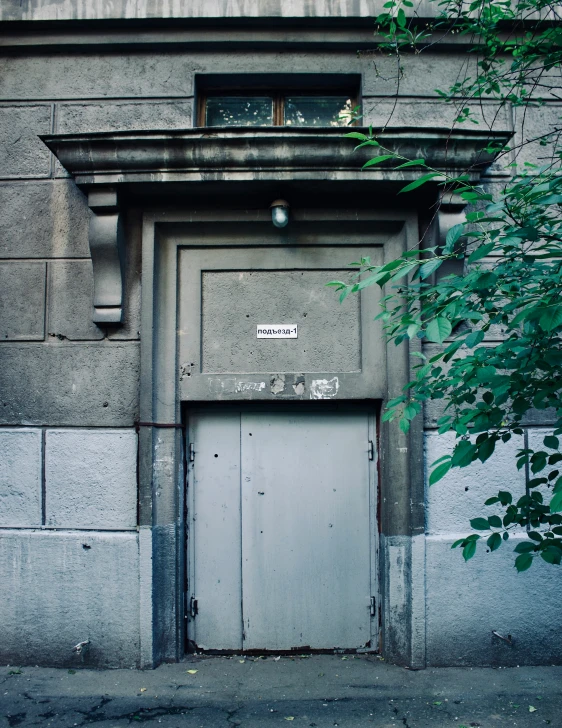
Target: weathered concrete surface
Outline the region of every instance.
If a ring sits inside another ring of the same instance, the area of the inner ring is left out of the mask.
[[[46,268],[45,263],[0,263],[0,340],[44,340]]]
[[[75,133],[97,131],[112,131],[129,130],[189,128],[192,124],[192,100],[187,101],[121,103],[57,104],[57,133]]]
[[[89,99],[127,99],[142,97],[146,99],[186,99],[194,94],[194,74],[232,74],[234,68],[237,73],[300,74],[363,74],[363,97],[395,95],[398,79],[395,59],[385,56],[357,55],[346,50],[330,51],[321,48],[317,53],[295,52],[289,53],[265,50],[258,55],[244,51],[231,52],[219,51],[213,53],[168,51],[157,54],[145,50],[133,53],[126,51],[104,54],[87,51],[77,56],[72,53],[45,53],[0,57],[0,99],[13,100],[36,99],[85,101]],[[446,89],[455,82],[466,64],[466,54],[429,53],[406,55],[402,58],[403,72],[399,86],[399,95],[435,98],[435,88]],[[255,61],[259,56],[259,70]]]
[[[50,173],[50,154],[38,137],[39,134],[46,134],[50,132],[52,127],[51,123],[52,109],[51,104],[14,106],[0,106],[0,178],[27,177],[47,177]]]
[[[46,431],[45,454],[46,525],[68,528],[128,528],[136,526],[137,485],[136,476],[137,434],[132,430],[93,430],[72,429],[68,430],[50,430]]]
[[[104,330],[93,323],[93,297],[94,285],[91,259],[83,261],[55,261],[49,263],[49,279],[48,336],[74,340],[99,340],[104,338]]]
[[[375,656],[318,655],[311,657],[250,658],[230,657],[192,657],[180,664],[164,665],[153,671],[120,670],[104,671],[37,668],[0,668],[3,725],[72,728],[95,724],[103,728],[119,728],[137,723],[152,726],[199,728],[298,726],[362,728],[389,728],[403,725],[407,728],[440,728],[446,726],[487,726],[530,728],[546,725],[557,726],[562,710],[560,687],[562,669],[555,667],[497,669],[434,669],[416,672],[385,664]]]
[[[512,553],[518,538],[512,538],[496,552],[488,553],[484,542],[478,545],[476,557],[465,563],[459,550],[450,548],[453,542],[469,532],[467,528],[461,533],[449,536],[429,536],[426,541],[427,647],[428,665],[509,665],[562,663],[562,638],[559,628],[560,606],[558,569],[537,558],[529,571],[518,574],[513,565],[516,554]],[[505,637],[512,634],[513,642],[512,646],[492,635],[493,629]]]
[[[157,3],[152,0],[90,0],[86,3],[78,3],[74,0],[4,0],[0,9],[0,20],[50,20],[144,18],[190,17],[194,18],[279,17],[323,17],[330,16],[355,18],[376,17],[382,10],[382,0],[285,0],[240,0],[236,3],[225,0],[201,0],[194,2],[183,0],[161,0]]]
[[[365,97],[363,101],[363,111],[362,124],[376,127],[397,126],[440,127],[448,126],[458,128],[475,129],[474,121],[456,122],[461,107],[444,103],[440,99],[424,100],[405,98],[399,99],[396,105],[394,100],[376,97]],[[478,120],[480,126],[485,129],[490,128],[509,128],[512,124],[508,107],[498,109],[497,105],[484,102],[477,104],[468,104],[463,101],[462,107],[468,106],[471,110],[474,119]]]
[[[42,344],[3,344],[0,351],[0,424],[47,424],[51,426],[102,426],[131,427],[138,415],[139,345],[134,343],[101,342],[97,344],[72,344],[64,343]]]
[[[325,285],[328,278],[345,276],[346,271],[202,271],[202,372],[222,373],[269,372],[352,372],[361,370],[361,337],[359,296],[347,301],[343,306]],[[299,324],[299,338],[282,341],[276,339],[256,341],[256,324]],[[338,332],[337,336],[325,336],[328,330]]]
[[[484,501],[501,490],[510,490],[516,498],[525,494],[525,470],[516,470],[516,451],[524,446],[523,438],[514,436],[509,442],[497,445],[494,455],[483,464],[476,463],[466,468],[454,468],[443,478],[431,487],[427,486],[426,499],[426,528],[428,533],[445,533],[470,532],[469,519],[481,516],[487,517],[499,512],[493,507],[484,506]],[[455,442],[454,433],[439,434],[435,432],[425,433],[425,459],[426,483],[428,483],[432,463],[452,451]]]
[[[42,511],[42,490],[41,481],[42,459],[42,435],[41,430],[23,429],[0,429],[0,526],[32,526],[41,525]]]
[[[90,214],[85,197],[72,182],[62,180],[54,182],[10,182],[0,183],[0,258],[89,257],[88,236],[88,225]]]
[[[89,640],[91,644],[84,663],[96,666],[137,666],[139,659],[139,602],[138,537],[136,533],[111,533],[48,531],[1,531],[0,568],[3,595],[0,601],[0,621],[2,625],[2,638],[0,642],[0,662],[7,663],[66,665],[81,661],[71,649],[79,642]]]
[[[538,107],[518,108],[514,109],[516,135],[513,141],[514,150],[514,158],[518,166],[518,171],[525,172],[525,162],[537,165],[546,165],[552,162],[554,149],[554,145],[558,145],[562,123],[562,104],[558,103],[547,103]]]
[[[102,54],[98,52],[90,52],[79,56],[58,54],[30,55],[18,58],[7,56],[0,58],[0,99],[61,99],[155,97],[189,97],[193,91],[193,73],[201,68],[193,57],[179,53]],[[39,148],[42,142],[35,137],[35,143]],[[48,133],[46,129],[35,133]]]

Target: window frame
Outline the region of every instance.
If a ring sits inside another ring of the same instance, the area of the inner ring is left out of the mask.
[[[302,128],[284,124],[285,104],[285,98],[298,96],[307,97],[315,96],[319,98],[333,96],[344,96],[350,99],[352,108],[356,108],[360,103],[357,92],[350,93],[349,88],[338,87],[322,89],[320,94],[317,89],[296,88],[286,87],[277,91],[266,87],[253,87],[249,88],[227,86],[208,90],[199,95],[197,107],[197,127],[210,128],[218,127],[207,127],[206,120],[206,104],[208,99],[214,97],[253,97],[265,96],[273,98],[273,123],[268,128],[279,126],[281,127]],[[353,126],[357,124],[357,119],[350,123],[342,126]]]

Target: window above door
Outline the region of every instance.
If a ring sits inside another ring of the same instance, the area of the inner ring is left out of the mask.
[[[326,127],[347,125],[352,121],[356,102],[352,96],[346,93],[320,94],[309,93],[301,94],[290,91],[286,93],[279,93],[267,95],[262,93],[250,94],[246,92],[238,94],[221,93],[205,96],[202,112],[201,126],[310,126]]]
[[[352,74],[218,74],[201,76],[196,79],[198,102],[198,125],[208,127],[241,126],[261,127],[274,126],[309,127],[334,127],[345,126],[357,119],[358,113],[360,77]]]

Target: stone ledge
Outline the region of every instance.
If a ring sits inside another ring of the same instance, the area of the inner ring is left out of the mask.
[[[365,173],[361,166],[378,153],[376,147],[367,147],[353,153],[353,140],[344,138],[349,128],[290,127],[234,128],[213,127],[182,130],[51,135],[40,137],[74,178],[77,184],[89,188],[98,184],[151,183],[158,181],[179,181],[263,179],[278,180],[282,174],[301,179],[399,180],[408,181],[418,178],[421,169],[413,167],[395,172],[392,159]],[[482,170],[493,162],[495,156],[484,150],[490,142],[506,143],[512,135],[511,130],[454,130],[447,128],[400,127],[377,135],[383,147],[410,159],[424,158],[431,167],[444,172],[468,171],[477,180]],[[366,128],[352,130],[368,133]]]

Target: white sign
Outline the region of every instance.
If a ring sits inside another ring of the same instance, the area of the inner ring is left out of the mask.
[[[297,338],[297,324],[263,324],[261,325],[257,325],[257,339],[264,338]]]

